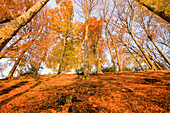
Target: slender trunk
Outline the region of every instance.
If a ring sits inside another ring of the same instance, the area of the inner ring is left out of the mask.
[[[122,71],[120,60],[119,55],[119,53],[116,46],[113,44],[113,45],[115,49],[116,54],[118,63],[119,71]]]
[[[157,62],[154,58],[152,54],[150,57],[150,59],[152,59],[156,65],[158,69],[163,70],[162,68]]]
[[[112,44],[115,50],[118,63],[119,71],[122,71],[120,60],[119,53],[119,51],[118,51],[116,46],[115,46],[113,38],[109,30],[108,32],[110,35],[111,41],[112,39]]]
[[[46,55],[47,49],[44,49],[41,57],[37,68],[35,72],[34,71],[33,75],[36,76],[40,68],[42,61],[45,59]]]
[[[66,74],[67,68],[67,66],[65,65],[63,74]]]
[[[140,56],[150,69],[152,68],[148,62],[147,61],[145,57],[142,57],[144,56],[140,54],[140,53],[136,51],[132,48],[130,48],[130,49]]]
[[[132,52],[128,49],[128,50],[135,59],[143,71],[145,71],[145,70],[139,61]]]
[[[167,70],[167,69],[163,63],[161,61],[161,63],[157,61],[157,62],[159,65],[163,70]]]
[[[26,12],[20,16],[10,22],[0,29],[0,51],[4,48],[7,43],[12,39],[12,37],[16,35],[19,30],[29,22],[31,21],[31,20],[42,8],[49,0],[41,0],[38,2],[33,6]]]
[[[62,74],[63,66],[63,59],[65,55],[66,51],[66,50],[67,36],[66,38],[65,36],[64,41],[63,50],[62,55],[60,61],[58,73],[58,75]]]
[[[19,42],[22,38],[20,37],[19,39],[12,44],[6,49],[5,48],[4,52],[0,54],[0,59],[3,58],[8,51],[13,48],[13,46]],[[28,37],[29,39],[29,36]]]
[[[86,10],[85,19],[85,33],[84,46],[84,74],[83,79],[89,79],[89,67],[88,54],[88,23],[87,12]]]
[[[145,70],[139,61],[135,56],[133,53],[134,52],[131,52],[129,48],[127,46],[123,41],[121,41],[122,43],[130,53],[134,58],[137,62],[143,71]]]
[[[21,53],[17,60],[16,60],[14,65],[7,77],[7,78],[11,78],[13,75],[16,69],[23,57],[25,53],[29,48],[33,42],[34,42],[36,38],[35,38],[31,40],[26,47]]]
[[[147,48],[148,48],[151,54],[150,55],[150,59],[152,59],[156,65],[160,70],[163,70],[161,67],[154,58],[152,52],[152,51],[149,47],[147,43]]]
[[[147,61],[151,67],[151,70],[157,70],[157,69],[153,63],[150,59],[149,57],[144,51],[140,45],[135,38],[133,34],[133,33],[132,29],[129,33],[136,44],[144,56]]]
[[[15,63],[7,77],[7,78],[11,78],[13,75],[16,69],[19,64],[25,53],[26,52],[22,52],[21,54],[15,62]]]
[[[148,37],[155,47],[156,47],[158,51],[164,59],[166,63],[168,63],[170,67],[170,62],[169,60],[160,49],[155,43],[152,37],[150,36],[148,36]]]
[[[156,6],[149,3],[148,0],[136,0],[138,3],[144,6],[149,10],[157,15],[168,22],[170,22],[170,17],[169,13],[170,9],[168,8],[169,4],[168,0],[166,1],[168,2],[163,1],[161,1],[167,4],[163,4],[162,2],[163,5],[161,6],[165,5],[163,6],[165,7],[159,7],[159,5]]]
[[[111,60],[113,64],[115,72],[117,71],[116,67],[116,63],[115,63],[113,54],[111,48],[111,46],[108,35],[108,31],[106,27],[105,32],[105,33],[107,40],[107,42],[109,50],[111,56]]]
[[[97,37],[96,40],[96,50],[97,64],[97,74],[103,74],[103,72],[101,70],[101,66],[100,57],[99,44],[99,37]]]

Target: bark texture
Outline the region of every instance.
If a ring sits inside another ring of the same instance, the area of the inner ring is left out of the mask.
[[[84,75],[83,79],[89,79],[89,67],[88,54],[88,20],[86,20],[85,25],[86,23],[85,33],[84,46]]]

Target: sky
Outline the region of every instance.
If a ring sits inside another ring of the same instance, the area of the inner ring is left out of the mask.
[[[57,6],[56,4],[56,0],[50,0],[47,4],[47,5],[52,7],[53,8]]]

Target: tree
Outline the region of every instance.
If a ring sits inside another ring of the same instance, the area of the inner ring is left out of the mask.
[[[139,65],[143,71],[145,70],[138,59],[136,57],[133,53],[134,52],[131,52],[129,48],[125,42],[124,42],[122,38],[119,38],[121,43],[124,45],[129,52],[135,59],[136,61]]]
[[[52,21],[51,28],[57,35],[56,39],[56,44],[52,47],[52,51],[50,53],[49,61],[52,60],[53,60],[54,63],[48,64],[48,66],[53,65],[58,65],[59,63],[58,70],[58,74],[60,75],[64,69],[67,71],[66,65],[68,62],[65,57],[72,57],[76,55],[71,56],[71,53],[69,56],[68,53],[70,51],[74,52],[71,49],[75,47],[70,47],[73,39],[73,20],[74,14],[72,1],[68,0],[65,0],[60,3],[59,8],[52,9],[50,13],[51,13],[50,16],[52,16]],[[56,68],[56,66],[52,66],[53,68]],[[74,46],[73,44],[72,46]],[[57,69],[53,69],[55,70]]]
[[[111,18],[112,19],[115,8],[115,3],[113,3],[109,0],[102,0],[100,4],[99,12],[100,16],[103,20],[105,24],[105,29],[104,27],[105,31],[105,35],[107,40],[106,40],[108,47],[111,57],[111,60],[113,64],[114,70],[117,71],[116,66],[115,58],[112,51],[111,44],[110,40],[111,34],[109,30],[110,26],[109,28],[111,22]]]
[[[47,27],[49,20],[46,12],[48,11],[48,8],[44,8],[46,9],[41,10],[41,13],[37,14],[35,18],[25,26],[19,32],[16,37],[12,38],[14,39],[19,37],[19,36],[23,38],[17,43],[16,44],[14,40],[15,45],[11,44],[9,47],[13,46],[11,49],[11,51],[9,51],[4,55],[12,57],[8,60],[10,61],[14,61],[15,63],[12,68],[8,76],[8,78],[12,77],[14,73],[15,72],[19,73],[18,74],[26,72],[29,68],[29,66],[33,66],[36,67],[37,71],[39,70],[41,63],[45,58],[46,56],[46,54],[43,54],[44,48],[48,48],[46,47],[49,46],[50,42],[50,38]],[[46,53],[47,49],[45,49],[45,53]],[[38,65],[37,64],[36,66],[37,62],[39,62]],[[18,40],[19,39],[15,40],[18,41]],[[47,42],[48,39],[48,43]],[[14,59],[13,57],[14,55]],[[5,50],[4,51],[5,53]],[[16,53],[18,54],[15,54]]]
[[[15,63],[8,75],[8,78],[11,78],[13,75],[17,67],[24,56],[25,52],[28,50],[31,45],[35,40],[37,38],[33,38],[29,43],[24,46],[26,46],[24,50],[22,51],[20,55],[15,61]]]
[[[91,13],[95,6],[97,5],[98,1],[99,0],[83,0],[85,1],[81,0],[75,0],[74,2],[82,9],[77,12],[81,15],[81,13],[80,13],[81,11],[84,16],[85,22],[85,31],[84,46],[84,74],[83,79],[89,79],[89,68],[88,53],[88,44],[87,46],[88,42],[88,31],[89,33],[88,29],[89,25],[88,21],[91,15]]]
[[[147,11],[145,11],[141,12],[143,11],[139,12],[142,13],[138,16],[137,21],[138,23],[145,33],[147,38],[149,39],[158,51],[167,64],[170,65],[170,61],[169,60],[157,45],[154,40],[157,38],[158,38],[158,36],[154,34],[158,34],[156,32],[160,30],[157,24],[156,25],[157,21],[154,20],[155,18],[153,14],[151,14]],[[144,18],[147,16],[149,18]]]
[[[15,36],[18,31],[29,22],[31,21],[31,20],[42,8],[49,0],[41,0],[38,2],[33,6],[25,12],[25,13],[11,21],[10,22],[0,29],[0,51],[4,48],[7,43],[11,40],[13,36]]]
[[[96,70],[97,74],[102,74],[103,72],[101,70],[101,65],[103,58],[104,60],[103,55],[104,51],[102,50],[104,49],[103,45],[106,45],[102,42],[104,41],[102,35],[103,22],[102,19],[99,19],[98,21],[97,17],[94,17],[94,16],[90,18],[89,21],[89,32],[88,36],[89,34],[88,38],[89,36],[88,47],[89,47],[88,54],[90,58],[89,57],[90,63],[91,68],[93,64],[94,65],[96,66]]]
[[[127,9],[121,9],[119,6],[118,8],[119,4],[117,7],[117,13],[119,17],[119,19],[122,25],[120,28],[128,33],[131,37],[141,52],[151,67],[152,70],[157,70],[157,69],[149,57],[141,46],[140,44],[135,37],[133,27],[134,22],[135,8],[133,6],[133,2],[132,2],[127,1],[121,4],[127,5]]]

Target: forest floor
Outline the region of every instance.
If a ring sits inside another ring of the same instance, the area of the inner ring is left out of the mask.
[[[162,112],[166,113],[170,112],[170,71],[143,71],[133,72],[125,71],[127,72],[111,73],[105,73],[101,75],[91,75],[91,80],[81,80],[82,77],[79,75],[73,75],[69,74],[60,76],[56,75],[47,75],[39,76],[35,79],[29,76],[25,76],[14,78],[11,80],[0,80],[0,113],[4,113],[8,112],[11,113],[16,112],[23,113],[21,112],[34,113],[54,113],[58,112],[69,113],[110,113],[114,112],[127,113],[135,112],[137,113]]]

